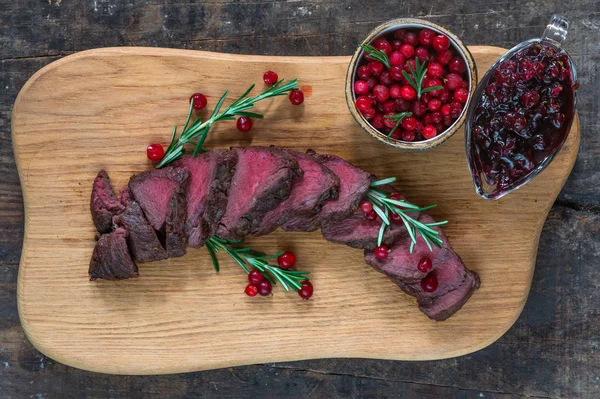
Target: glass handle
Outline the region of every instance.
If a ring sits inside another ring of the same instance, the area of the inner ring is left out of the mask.
[[[569,20],[563,16],[558,14],[554,14],[550,22],[547,26],[542,36],[542,41],[546,41],[551,43],[560,49],[566,38],[569,26]]]

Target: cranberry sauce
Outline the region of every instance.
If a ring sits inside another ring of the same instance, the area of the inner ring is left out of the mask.
[[[442,133],[460,117],[469,97],[470,89],[469,74],[464,59],[447,36],[428,28],[416,29],[398,29],[373,39],[371,46],[385,53],[389,62],[389,67],[365,54],[360,58],[354,79],[355,107],[373,128],[393,139],[409,142],[428,140]],[[406,78],[404,72],[410,76],[417,66],[416,60],[427,69],[420,87],[421,93]],[[404,115],[399,121],[399,113]],[[436,90],[426,89],[440,87]]]
[[[483,191],[493,192],[489,197],[498,198],[504,193],[525,182],[527,177],[532,173],[562,145],[570,128],[574,113],[574,91],[576,87],[567,54],[550,45],[536,41],[528,45],[498,65],[484,78],[483,87],[477,90],[482,92],[480,100],[476,104],[469,122],[471,127],[470,162],[477,184],[482,188],[482,179],[489,187]]]

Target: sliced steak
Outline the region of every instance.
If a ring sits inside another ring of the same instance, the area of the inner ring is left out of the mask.
[[[125,207],[127,207],[132,199],[132,195],[130,190],[128,189],[130,188],[121,188],[119,192],[120,197],[119,195],[120,203]]]
[[[347,245],[354,248],[365,249],[372,251],[377,247],[377,241],[382,221],[378,216],[375,220],[368,220],[360,209],[357,209],[350,217],[339,220],[335,220],[325,223],[321,226],[322,234],[326,240],[333,242]],[[404,237],[409,237],[403,222],[401,220],[399,223],[393,222],[386,228],[382,242],[389,247]],[[398,193],[392,186],[385,186],[380,189],[392,193]],[[408,213],[412,217],[419,217],[419,213]]]
[[[231,183],[226,211],[221,219],[217,233],[219,237],[229,239],[241,239],[260,226],[260,222],[266,213],[274,209],[283,201],[289,197],[293,183],[298,178],[302,176],[302,172],[296,160],[285,151],[277,148],[261,147],[249,147],[247,148],[231,148],[238,156],[238,162]]]
[[[332,199],[326,202],[317,216],[307,220],[303,223],[290,224],[285,226],[284,230],[289,231],[313,231],[320,227],[328,223],[346,218],[353,214],[358,207],[359,203],[366,193],[372,180],[372,176],[368,173],[361,169],[356,167],[349,162],[333,155],[323,154],[318,154],[311,150],[307,152],[324,166],[329,169],[338,177],[340,182],[339,189],[339,193],[337,199]]]
[[[190,172],[184,168],[170,166],[162,169],[155,169],[146,171],[132,177],[129,182],[129,188],[133,197],[140,205],[146,217],[154,229],[160,231],[164,236],[166,250],[169,257],[178,257],[186,254],[186,242],[184,228],[187,208],[186,199],[186,193]]]
[[[237,153],[233,151],[221,150],[213,150],[194,157],[186,156],[177,161],[174,165],[187,168],[190,172],[190,178],[187,191],[187,216],[184,228],[189,245],[193,247],[202,247],[205,241],[216,234],[220,221],[227,207],[227,200],[231,181],[237,162]]]
[[[440,237],[444,242],[441,248],[434,247],[433,252],[429,250],[423,240],[419,237],[413,254],[410,254],[410,240],[408,236],[397,242],[391,247],[391,251],[386,259],[382,260],[376,259],[372,251],[365,251],[365,259],[368,264],[389,277],[404,291],[408,294],[416,297],[420,308],[426,315],[435,320],[444,320],[459,310],[472,294],[473,291],[479,287],[479,279],[475,273],[466,268],[459,256],[453,251],[446,237],[440,232]],[[423,291],[420,280],[427,275],[417,269],[418,262],[424,257],[429,257],[432,262],[432,272],[437,277],[438,283],[437,289],[430,293]],[[430,216],[423,214],[418,220],[424,223],[434,222]],[[441,232],[440,228],[434,228]]]
[[[125,210],[122,214],[115,217],[115,224],[122,226],[127,230],[127,242],[133,258],[137,262],[148,262],[162,260],[167,258],[167,254],[160,241],[155,231],[146,219],[137,201],[130,201]]]
[[[339,185],[339,179],[332,171],[322,165],[309,155],[290,150],[286,151],[296,160],[303,172],[303,176],[297,179],[294,183],[289,197],[264,216],[259,226],[251,232],[253,236],[264,235],[276,230],[280,225],[284,228],[291,228],[312,218],[319,212],[327,200],[336,199],[338,195]]]
[[[119,280],[138,277],[138,269],[130,255],[126,240],[126,230],[119,227],[114,232],[107,234],[103,234],[97,242],[93,252],[89,267],[89,272],[90,280],[102,279],[109,280]]]
[[[118,200],[114,192],[108,175],[103,168],[95,178],[93,184],[91,196],[90,207],[93,221],[97,231],[103,234],[111,231],[113,227],[112,222],[114,216],[123,212],[125,208]]]

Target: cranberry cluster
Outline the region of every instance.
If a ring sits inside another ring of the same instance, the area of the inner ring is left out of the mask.
[[[495,187],[500,192],[505,191],[516,181],[527,175],[549,156],[553,150],[560,146],[567,134],[573,115],[572,109],[574,89],[567,53],[541,43],[533,43],[515,54],[495,68],[488,81],[484,83],[485,89],[475,111],[472,122],[472,166],[484,177],[487,184]]]
[[[466,65],[447,37],[428,28],[417,30],[398,29],[389,35],[376,38],[371,45],[376,49],[385,52],[389,60],[390,68],[376,60],[363,57],[357,71],[353,88],[356,98],[355,104],[358,110],[372,126],[383,134],[389,135],[398,120],[384,117],[406,112],[412,113],[403,118],[400,127],[393,131],[391,138],[408,142],[428,140],[445,131],[460,116],[469,96],[469,84]],[[441,85],[442,89],[423,93],[420,98],[416,90],[404,76],[403,71],[411,75],[410,64],[415,71],[416,58],[421,63],[426,63],[427,70],[421,87],[425,89]]]

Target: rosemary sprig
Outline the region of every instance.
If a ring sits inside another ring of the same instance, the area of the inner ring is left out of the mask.
[[[404,118],[407,117],[412,116],[412,112],[403,112],[393,115],[388,115],[384,116],[384,118],[396,120],[397,121],[396,123],[387,136],[389,139],[394,132],[398,127]]]
[[[227,253],[248,275],[252,268],[258,270],[271,284],[275,285],[278,280],[284,288],[287,292],[291,288],[296,291],[300,290],[302,281],[308,280],[307,276],[310,272],[288,270],[269,264],[269,260],[275,259],[284,252],[280,252],[269,256],[264,253],[252,250],[250,246],[244,247],[235,247],[231,244],[241,244],[242,240],[228,240],[217,237],[212,237],[205,243],[212,260],[215,270],[219,272],[219,263],[216,254],[222,251]]]
[[[255,85],[251,85],[245,92],[223,111],[219,112],[228,94],[228,90],[224,93],[217,103],[210,117],[204,122],[198,117],[191,125],[190,122],[193,112],[193,101],[190,101],[188,115],[183,129],[177,139],[177,126],[174,127],[170,143],[163,158],[155,167],[160,168],[180,157],[183,153],[185,144],[194,144],[195,148],[193,154],[195,156],[201,151],[207,151],[203,146],[212,125],[220,121],[235,120],[234,116],[245,116],[255,118],[263,118],[262,114],[247,111],[258,102],[265,99],[278,96],[283,96],[293,90],[299,88],[296,79],[283,84],[283,78],[261,93],[253,97],[248,97],[248,95]]]
[[[415,57],[415,65],[414,69],[412,65],[409,61],[408,64],[411,74],[410,76],[404,69],[402,72],[403,75],[409,83],[415,90],[417,94],[418,99],[420,99],[422,94],[428,92],[442,89],[442,86],[436,86],[423,89],[422,85],[424,77],[427,71],[426,65],[427,61],[426,61],[421,64],[418,57]]]
[[[366,44],[360,46],[363,51],[367,53],[365,57],[368,59],[379,61],[389,69],[391,66],[389,59],[387,55],[384,51],[377,49],[370,45]]]
[[[433,227],[447,224],[447,221],[428,223],[423,223],[410,216],[408,213],[424,211],[434,208],[437,205],[432,205],[424,207],[420,207],[407,201],[389,198],[390,192],[381,189],[380,187],[394,182],[396,178],[392,177],[373,182],[367,194],[367,198],[371,201],[374,211],[382,218],[382,224],[379,232],[377,246],[381,245],[386,228],[390,223],[389,218],[390,212],[399,215],[405,226],[411,239],[410,253],[413,253],[414,247],[417,241],[417,234],[421,236],[431,251],[433,250],[431,243],[439,248],[443,242],[441,238],[438,237],[439,233]]]

